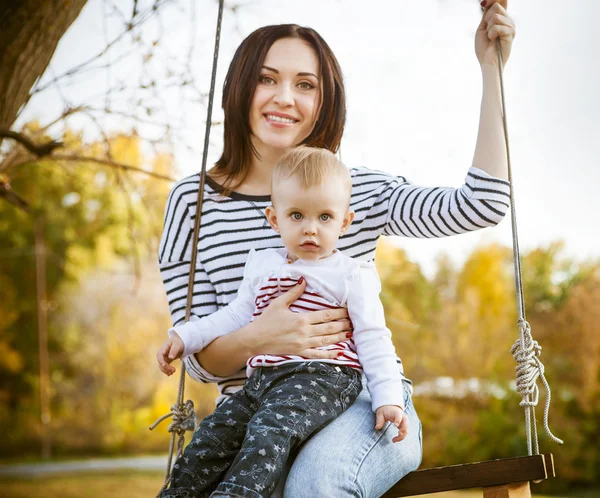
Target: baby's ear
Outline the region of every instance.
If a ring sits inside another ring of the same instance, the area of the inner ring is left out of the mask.
[[[354,211],[353,211],[349,209],[344,218],[343,223],[341,229],[341,234],[344,234],[348,228],[349,228],[352,223],[354,219],[355,215]]]
[[[275,208],[271,205],[266,208],[265,213],[267,220],[275,232],[280,233],[277,217],[275,210]]]

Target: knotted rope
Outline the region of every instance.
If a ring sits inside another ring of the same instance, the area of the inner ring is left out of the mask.
[[[546,400],[544,408],[544,416],[543,421],[545,431],[549,438],[558,444],[563,444],[563,440],[556,437],[551,431],[549,427],[549,410],[551,399],[551,390],[544,374],[545,369],[543,364],[539,358],[541,354],[542,347],[532,338],[530,324],[526,321],[520,319],[519,324],[525,338],[524,347],[521,346],[521,339],[517,340],[510,350],[513,357],[518,364],[516,368],[516,391],[523,395],[523,399],[519,406],[532,408],[537,406],[539,398],[539,389],[537,385],[537,379],[540,378],[546,391]],[[539,449],[536,443],[535,452],[539,454]],[[537,444],[537,437],[535,441]]]
[[[150,430],[152,430],[167,418],[172,417],[172,421],[166,430],[172,435],[170,443],[167,469],[163,486],[157,496],[160,496],[163,490],[167,488],[171,480],[171,472],[175,440],[177,438],[176,460],[182,456],[185,442],[185,432],[190,431],[194,432],[197,425],[197,421],[193,402],[189,399],[183,404],[179,399],[176,404],[172,405],[169,413],[161,417],[150,426]],[[185,376],[185,368],[181,368],[181,375]]]
[[[159,418],[150,428],[151,431],[164,420],[171,416],[173,420],[166,430],[170,433],[174,433],[177,435],[181,435],[186,431],[195,431],[197,423],[193,402],[188,400],[182,405],[178,403],[171,406],[171,412]]]

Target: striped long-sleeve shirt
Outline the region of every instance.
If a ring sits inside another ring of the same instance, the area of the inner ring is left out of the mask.
[[[472,231],[499,223],[506,213],[509,203],[509,184],[504,180],[495,178],[476,168],[471,167],[461,188],[427,187],[412,185],[403,178],[364,168],[352,168],[351,173],[353,183],[350,208],[355,212],[354,222],[338,243],[338,249],[346,255],[366,261],[374,260],[377,240],[382,235],[426,238],[441,237]],[[270,196],[253,196],[234,193],[222,197],[218,185],[209,180],[205,185],[201,225],[193,293],[192,319],[213,313],[233,300],[242,281],[244,266],[250,249],[277,248],[283,247],[279,234],[273,231],[266,220],[264,210],[270,203]],[[199,183],[199,174],[180,180],[173,188],[167,201],[163,233],[159,249],[159,262],[173,323],[178,324],[184,322],[191,253],[191,243]],[[205,382],[216,382],[222,395],[230,394],[240,389],[246,379],[245,368],[235,375],[225,378],[216,377],[203,369],[192,354],[186,360],[186,369],[193,379]]]

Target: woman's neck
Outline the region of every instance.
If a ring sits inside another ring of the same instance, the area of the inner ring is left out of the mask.
[[[255,195],[267,194],[271,194],[271,179],[273,170],[275,166],[276,162],[261,160],[255,160],[249,169],[248,174],[243,182],[236,190],[242,193],[250,193],[251,190]],[[245,192],[239,189],[248,190]]]
[[[242,183],[235,188],[235,192],[248,195],[271,195],[271,181],[272,173],[279,158],[283,155],[285,151],[275,149],[259,150],[260,158],[254,156],[246,177]]]
[[[249,169],[248,175],[243,183],[246,185],[261,188],[266,192],[271,193],[271,179],[273,171],[277,163],[286,150],[282,149],[264,146],[262,143],[254,143],[257,154],[252,156],[252,162]]]
[[[228,182],[226,177],[213,171],[210,172],[211,178],[216,182],[226,188],[230,188],[234,186],[233,190],[238,193],[248,195],[271,195],[271,181],[272,173],[278,160],[286,151],[281,149],[277,149],[264,147],[257,147],[258,157],[253,155],[251,163],[246,177],[241,184],[236,185],[237,181],[235,178]]]

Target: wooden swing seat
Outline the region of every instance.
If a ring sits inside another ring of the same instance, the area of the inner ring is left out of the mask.
[[[383,495],[383,498],[395,498],[420,495],[440,492],[476,488],[483,488],[483,498],[531,498],[530,481],[538,482],[555,476],[553,454],[543,454],[530,456],[493,460],[420,470],[408,474]]]

